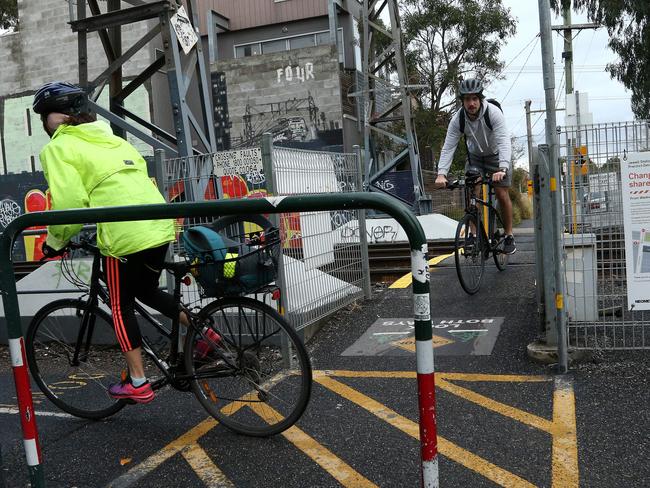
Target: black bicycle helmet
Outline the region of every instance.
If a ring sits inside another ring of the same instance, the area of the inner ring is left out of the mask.
[[[461,98],[465,95],[473,94],[477,95],[482,98],[483,96],[483,86],[481,81],[477,79],[472,78],[465,80],[461,81],[459,88],[459,93]]]
[[[52,82],[47,83],[37,90],[34,96],[33,107],[34,112],[41,115],[47,115],[53,112],[63,113],[69,115],[77,115],[82,112],[86,101],[86,94],[79,86],[65,82]]]

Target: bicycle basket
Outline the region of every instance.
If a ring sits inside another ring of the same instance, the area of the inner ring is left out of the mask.
[[[189,228],[183,233],[182,241],[188,261],[193,265],[192,272],[202,291],[203,296],[214,297],[240,295],[252,293],[276,280],[280,248],[280,233],[268,220],[260,216],[222,217],[211,224]],[[250,231],[251,224],[255,224],[256,230]]]

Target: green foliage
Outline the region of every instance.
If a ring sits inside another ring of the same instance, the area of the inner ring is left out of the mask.
[[[607,71],[632,92],[631,102],[632,110],[635,116],[642,119],[650,118],[650,25],[647,21],[650,17],[650,2],[646,0],[572,0],[551,0],[552,6],[558,13],[563,6],[572,5],[575,10],[587,13],[589,19],[606,27],[610,38],[609,46],[618,56],[618,60],[607,65]]]
[[[16,26],[18,21],[18,17],[17,0],[0,0],[0,28],[4,29],[8,29]]]
[[[516,23],[509,10],[502,5],[502,0],[402,0],[401,5],[403,27],[409,72],[416,75],[411,81],[428,86],[416,97],[420,107],[430,108],[434,114],[453,106],[459,78],[477,77],[487,82],[492,78],[498,77],[503,65],[499,58],[499,52],[502,46],[516,31]]]

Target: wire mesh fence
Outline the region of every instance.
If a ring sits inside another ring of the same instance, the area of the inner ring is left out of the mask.
[[[648,123],[643,121],[564,127],[559,135],[560,153],[562,164],[562,194],[563,208],[566,306],[568,313],[568,335],[571,347],[588,349],[650,349],[650,311],[635,309],[630,299],[628,273],[634,273],[638,278],[638,271],[628,266],[630,256],[626,256],[626,248],[637,250],[641,231],[625,225],[623,205],[626,189],[622,186],[621,164],[630,154],[650,150],[650,132]],[[645,285],[650,299],[650,273]],[[650,268],[650,247],[649,245],[647,254],[648,267]]]
[[[367,267],[367,245],[365,241],[365,216],[363,211],[337,211],[333,212],[309,212],[277,214],[269,217],[280,230],[282,242],[281,265],[278,283],[282,289],[284,313],[297,329],[306,327],[360,297],[369,286],[369,271]],[[222,198],[256,198],[314,193],[358,191],[361,187],[360,163],[357,154],[350,154],[310,151],[275,147],[263,156],[262,148],[254,147],[187,158],[165,160],[165,190],[169,201],[198,201]],[[179,219],[176,224],[179,234],[191,226],[208,223],[213,219]],[[190,301],[201,302],[199,292],[195,289]],[[177,241],[174,249],[177,254],[183,251]],[[268,158],[267,164],[262,164],[263,157]]]

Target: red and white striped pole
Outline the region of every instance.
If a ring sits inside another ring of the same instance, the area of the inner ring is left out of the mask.
[[[421,447],[421,486],[427,488],[439,488],[439,481],[436,419],[435,404],[435,393],[434,360],[432,337],[432,329],[430,311],[430,294],[429,275],[427,257],[427,243],[419,249],[412,249],[411,254],[413,281],[415,334],[416,342],[416,358],[418,390],[420,439]]]
[[[42,474],[41,463],[41,453],[38,438],[32,397],[29,380],[29,374],[27,368],[23,336],[18,338],[10,338],[9,343],[12,367],[16,389],[18,404],[22,427],[24,448],[26,454],[26,458],[32,480],[32,486],[39,487],[45,484],[37,480],[43,476],[38,474],[39,470]]]

